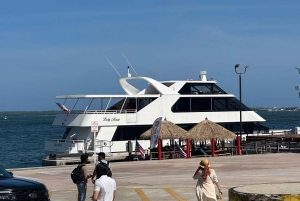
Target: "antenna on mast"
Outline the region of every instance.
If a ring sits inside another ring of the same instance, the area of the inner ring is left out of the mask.
[[[122,54],[123,56],[126,60],[135,73],[137,75],[138,77],[138,75],[131,64],[130,63],[127,59],[123,53]]]
[[[118,72],[113,65],[108,59],[105,55],[104,55],[107,60],[117,73],[119,76],[120,78],[121,76]]]
[[[131,75],[129,71],[130,66],[129,68],[129,66],[127,67],[128,71],[127,77],[131,77]]]

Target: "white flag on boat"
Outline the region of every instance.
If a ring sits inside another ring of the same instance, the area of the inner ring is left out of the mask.
[[[64,105],[60,103],[56,103],[62,110],[67,112],[70,113],[70,110]]]
[[[156,146],[158,142],[159,136],[161,125],[162,117],[157,118],[154,122],[151,130],[151,134],[150,149],[152,149]]]

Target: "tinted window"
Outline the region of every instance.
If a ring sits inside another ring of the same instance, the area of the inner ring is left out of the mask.
[[[118,127],[113,137],[112,141],[117,141],[130,140],[139,139],[140,135],[144,133],[146,131],[152,127],[152,125],[146,125],[144,126],[118,126]]]
[[[221,88],[214,84],[210,83],[202,83],[204,84],[198,83],[186,83],[179,91],[180,94],[226,94],[226,92],[221,89]]]
[[[6,170],[1,167],[0,168],[0,179],[3,178],[10,178],[13,176],[11,174],[6,171]]]
[[[116,131],[114,135],[112,140],[115,141],[132,140],[139,139],[140,135],[152,127],[152,125],[142,125],[140,126],[119,126]],[[269,128],[257,122],[244,122],[242,125],[242,132],[245,133],[253,133],[254,131],[267,132],[269,131]],[[238,122],[230,122],[226,123],[220,123],[218,124],[229,130],[238,133],[240,130],[240,123]],[[188,131],[189,130],[197,124],[176,124],[179,126],[184,129]]]
[[[221,98],[213,98],[213,110],[216,111],[227,111],[228,109],[228,102],[227,100],[229,99]]]
[[[238,111],[240,110],[239,101],[235,98],[225,98],[227,97],[221,98],[213,98],[209,97],[205,98],[201,97],[192,97],[184,98],[186,97],[182,97],[178,99],[178,100],[171,108],[172,112],[194,112],[215,111]],[[245,111],[250,111],[250,109],[244,105],[242,103],[242,110]]]

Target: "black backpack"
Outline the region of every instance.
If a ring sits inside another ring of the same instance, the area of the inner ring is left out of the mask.
[[[81,174],[81,169],[83,165],[78,165],[71,173],[71,178],[74,184],[78,184],[82,181]]]
[[[109,162],[108,160],[106,164],[105,163],[101,161],[101,163],[106,165],[107,165],[107,166],[109,170],[108,175],[106,176],[112,177],[112,173],[109,166]]]

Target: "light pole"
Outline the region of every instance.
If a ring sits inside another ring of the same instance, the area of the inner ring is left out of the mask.
[[[299,86],[295,86],[295,90],[300,91],[299,89]],[[299,99],[300,97],[300,92],[299,93]]]
[[[296,89],[299,93],[299,99],[300,97],[300,93],[299,86],[295,86],[295,91]],[[300,75],[300,68],[295,67],[295,70],[296,68],[299,72]]]
[[[244,68],[244,72],[237,72],[237,68],[238,68],[240,64],[236,64],[235,67],[235,71],[238,75],[239,73],[239,92],[240,98],[239,96],[240,102],[240,137],[242,140],[242,95],[241,84],[242,80],[241,79],[241,75],[246,73],[246,71],[249,66],[245,66]]]

